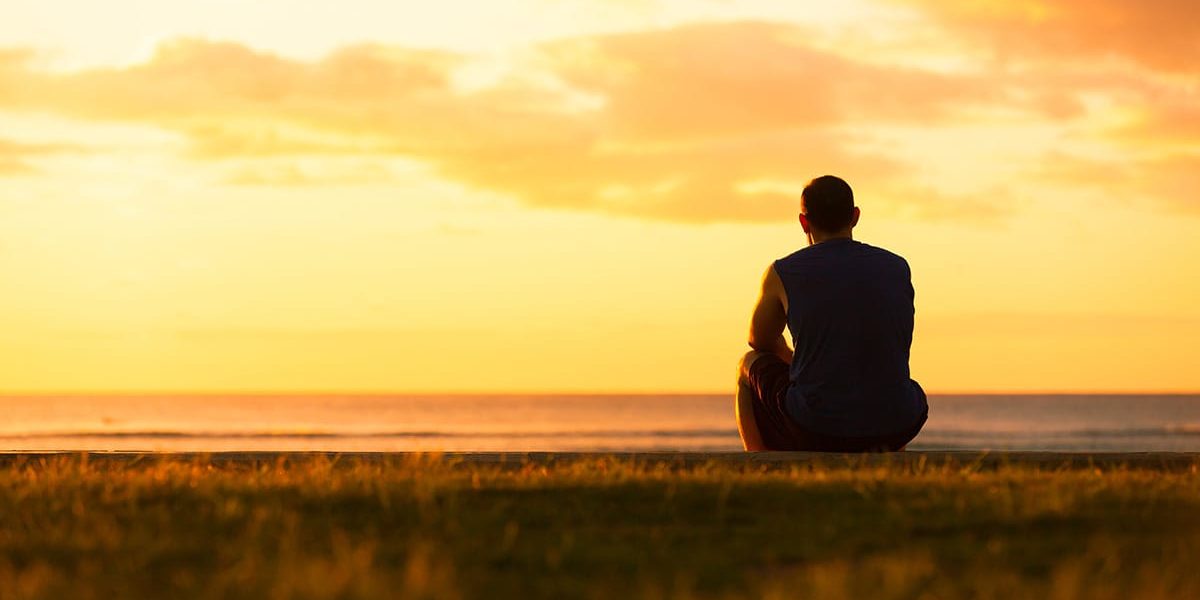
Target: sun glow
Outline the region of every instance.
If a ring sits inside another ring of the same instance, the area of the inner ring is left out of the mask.
[[[930,391],[1075,390],[1179,391],[1200,388],[1193,345],[1200,336],[1199,234],[1198,26],[1170,7],[1121,1],[937,4],[920,0],[836,3],[822,9],[776,2],[631,1],[379,2],[117,2],[96,4],[19,1],[0,26],[0,274],[7,290],[0,304],[0,375],[7,390],[726,391],[763,267],[804,243],[795,219],[799,189],[810,177],[833,172],[851,181],[864,214],[857,237],[905,255],[913,266],[918,312],[913,371]],[[1116,16],[1158,32],[1111,31]],[[1056,26],[1054,45],[1037,33]]]

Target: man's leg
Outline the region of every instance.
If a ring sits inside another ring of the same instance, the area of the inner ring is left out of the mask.
[[[757,392],[749,385],[749,370],[751,366],[763,353],[752,351],[744,355],[738,365],[738,381],[735,399],[735,417],[742,442],[746,451],[755,452],[768,450],[763,443],[754,413],[753,405]]]

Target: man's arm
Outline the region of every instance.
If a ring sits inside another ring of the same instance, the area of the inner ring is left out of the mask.
[[[755,350],[775,354],[789,364],[792,359],[792,352],[785,340],[783,333],[787,324],[786,308],[784,303],[786,297],[782,282],[771,265],[763,276],[761,291],[752,316],[749,337],[749,346]]]

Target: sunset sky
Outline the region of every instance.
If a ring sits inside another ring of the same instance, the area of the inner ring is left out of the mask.
[[[917,290],[913,374],[930,391],[1194,391],[1200,388],[1200,15],[1195,0],[855,0],[830,3],[714,0],[442,0],[434,2],[268,0],[6,0],[0,35],[0,391],[273,391],[722,392],[731,390],[759,278],[769,262],[802,246],[798,192],[810,178],[831,172],[849,180],[864,215],[855,237],[907,257]]]

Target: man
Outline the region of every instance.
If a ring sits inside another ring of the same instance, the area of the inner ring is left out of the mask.
[[[901,256],[851,239],[860,215],[848,183],[829,175],[813,179],[802,191],[799,221],[808,238],[809,246],[774,262],[766,271],[750,326],[749,345],[753,348],[740,362],[735,412],[742,441],[747,451],[780,450],[851,452],[902,450],[917,434],[927,419],[927,397],[917,382],[911,379],[908,364],[913,329],[914,297],[909,266]],[[794,353],[783,337],[785,325],[791,334]]]

